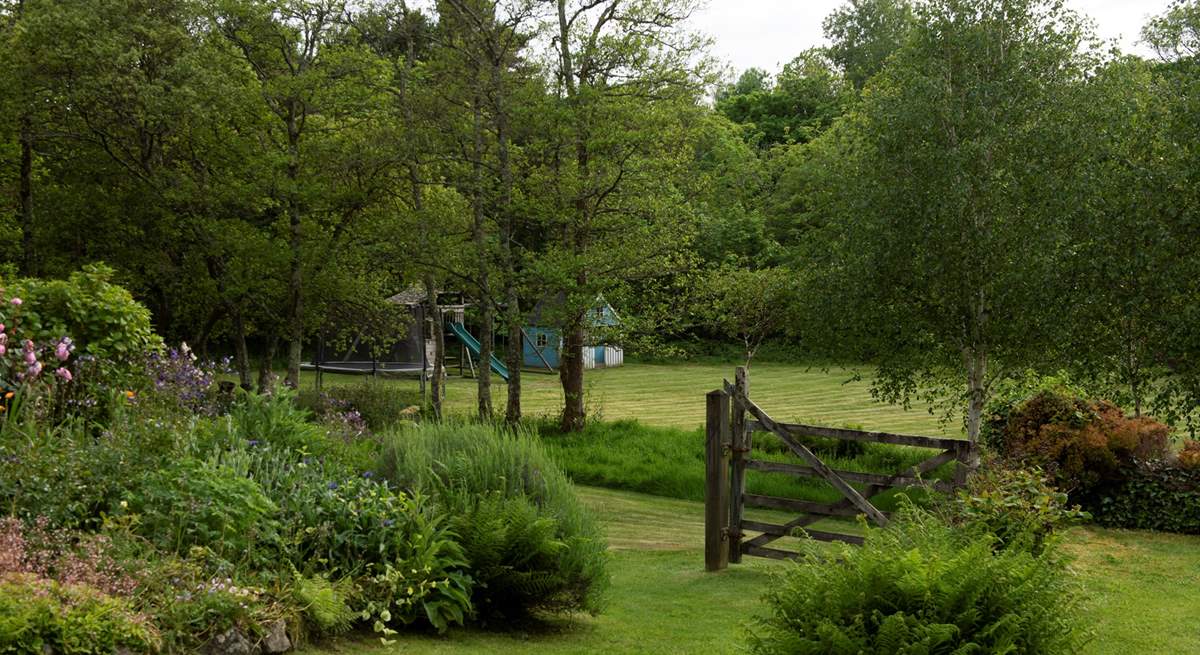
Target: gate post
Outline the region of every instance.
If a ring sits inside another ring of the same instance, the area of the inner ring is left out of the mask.
[[[729,558],[728,537],[729,485],[728,481],[729,459],[727,447],[729,443],[729,397],[723,390],[713,390],[706,395],[706,477],[705,500],[705,563],[707,571],[718,571],[727,567]]]
[[[746,425],[746,409],[735,394],[732,402],[731,433],[731,452],[732,460],[729,535],[729,562],[740,563],[742,538],[741,529],[744,507],[746,457],[751,447],[751,434]],[[738,367],[735,372],[735,391],[742,397],[749,398],[748,382],[748,370],[744,367]]]

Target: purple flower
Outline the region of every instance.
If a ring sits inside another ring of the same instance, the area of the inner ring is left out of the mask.
[[[382,523],[384,527],[389,527],[393,525],[395,520],[391,519],[385,519]]]
[[[60,367],[55,370],[55,375],[60,378],[66,382],[71,382],[73,378],[72,374],[67,368]]]
[[[39,376],[42,371],[43,365],[39,362],[35,361],[27,368],[27,373],[29,377],[35,377]]]
[[[22,299],[18,297],[15,297],[10,300],[10,303],[14,306],[21,306],[23,303]]]
[[[371,471],[365,471],[362,475],[363,478],[369,479],[373,477],[373,472]]]
[[[335,482],[332,481],[328,483],[327,488],[331,490],[337,489],[339,485]]]
[[[36,353],[32,351],[27,350],[24,355],[24,359],[27,364],[31,366],[37,363]]]
[[[249,447],[253,447],[258,445],[259,444],[259,440],[253,439],[247,441],[247,443]]]

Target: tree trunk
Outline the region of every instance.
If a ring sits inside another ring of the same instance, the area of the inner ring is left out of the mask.
[[[972,453],[968,462],[973,471],[979,464],[978,446],[983,414],[987,398],[986,380],[987,370],[987,355],[985,350],[977,347],[966,351],[964,355],[967,367],[968,412],[967,417],[967,426],[968,440],[972,447]]]
[[[220,304],[212,308],[207,318],[199,331],[192,340],[191,348],[201,360],[208,360],[208,346],[212,332],[215,328],[217,324],[224,316],[226,312],[226,308]]]
[[[436,419],[441,419],[443,414],[443,398],[444,338],[444,324],[441,309],[437,299],[436,283],[431,273],[426,273],[424,283],[431,326],[431,337],[434,343],[434,355],[432,363],[431,391],[432,399],[432,410]]]
[[[497,162],[500,176],[499,211],[501,262],[503,266],[508,348],[505,359],[508,373],[505,421],[510,425],[518,425],[522,418],[521,395],[522,391],[521,372],[523,361],[523,321],[517,284],[517,262],[514,252],[516,217],[512,209],[513,174],[509,146],[509,126],[503,73],[505,61],[494,59],[491,63],[493,110],[497,149]]]
[[[246,333],[244,316],[240,307],[235,304],[230,307],[231,318],[234,334],[233,333],[235,352],[234,363],[238,373],[240,388],[249,391],[252,387],[248,351],[246,341]]]
[[[584,403],[584,364],[582,356],[582,350],[584,343],[584,333],[583,316],[574,316],[564,330],[562,347],[560,353],[560,380],[564,394],[564,405],[560,427],[563,432],[577,432],[583,429],[586,419]]]
[[[265,351],[260,361],[257,384],[259,394],[268,394],[272,392],[274,388],[274,379],[273,366],[278,347],[279,337],[274,334],[267,339]]]
[[[287,167],[287,176],[292,188],[288,192],[290,267],[288,287],[289,310],[288,319],[288,354],[285,384],[293,388],[298,388],[304,331],[303,318],[303,291],[301,209],[298,189],[300,168],[299,153],[299,144],[300,136],[294,107],[288,114],[289,161]]]
[[[25,114],[20,120],[20,137],[19,205],[22,248],[22,268],[25,275],[34,276],[38,274],[37,260],[33,236],[34,230],[33,175],[33,141],[31,120]]]
[[[480,345],[477,386],[478,390],[478,414],[481,421],[491,421],[493,414],[491,391],[491,363],[494,322],[494,314],[489,284],[489,267],[485,228],[483,177],[482,159],[483,153],[482,98],[477,94],[474,100],[473,225],[473,241],[476,249],[477,279],[481,312]]]
[[[522,416],[521,397],[522,393],[521,378],[523,362],[523,317],[515,284],[508,283],[506,293],[506,316],[508,327],[508,350],[506,358],[506,363],[509,373],[505,419],[506,423],[514,426],[520,423]]]

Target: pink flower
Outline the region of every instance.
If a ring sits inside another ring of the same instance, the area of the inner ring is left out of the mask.
[[[21,306],[23,303],[22,299],[18,297],[15,297],[10,300],[10,303],[14,306]]]
[[[43,365],[39,362],[35,361],[27,368],[27,373],[30,378],[39,376],[43,369]]]
[[[36,353],[32,351],[26,351],[24,357],[25,362],[30,365],[36,364],[37,357],[36,359]]]
[[[57,376],[66,382],[71,382],[73,378],[72,374],[67,368],[60,367],[55,370],[55,375]]]
[[[33,352],[35,349],[35,345],[33,341],[27,338],[23,343],[24,350],[27,352]]]
[[[4,344],[0,344],[0,357],[2,357],[6,355],[7,349],[5,345]]]
[[[68,341],[65,340],[58,343],[55,350],[55,356],[60,362],[65,361],[70,357],[70,346]]]

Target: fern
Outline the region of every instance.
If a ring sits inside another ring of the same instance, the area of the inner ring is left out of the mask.
[[[317,630],[318,634],[327,635],[341,634],[350,630],[357,614],[350,608],[349,599],[351,585],[345,581],[335,583],[320,577],[302,577],[297,579],[294,595],[297,603],[303,610],[305,616]]]
[[[451,521],[450,525],[465,553],[475,583],[472,600],[481,619],[512,618],[535,612],[598,611],[607,582],[605,546],[598,523],[580,504],[569,481],[549,459],[533,434],[501,432],[486,426],[449,424],[409,427],[389,437],[381,468],[386,478],[397,485],[427,495]]]
[[[958,530],[924,512],[909,508],[887,529],[870,531],[862,548],[840,547],[830,559],[828,549],[810,544],[799,562],[782,576],[767,599],[771,614],[757,618],[750,636],[751,651],[763,655],[782,653],[901,653],[905,654],[998,653],[1054,654],[1076,652],[1085,638],[1077,624],[1078,586],[1053,546],[1036,555],[1026,550],[995,548],[995,537],[975,531]]]

